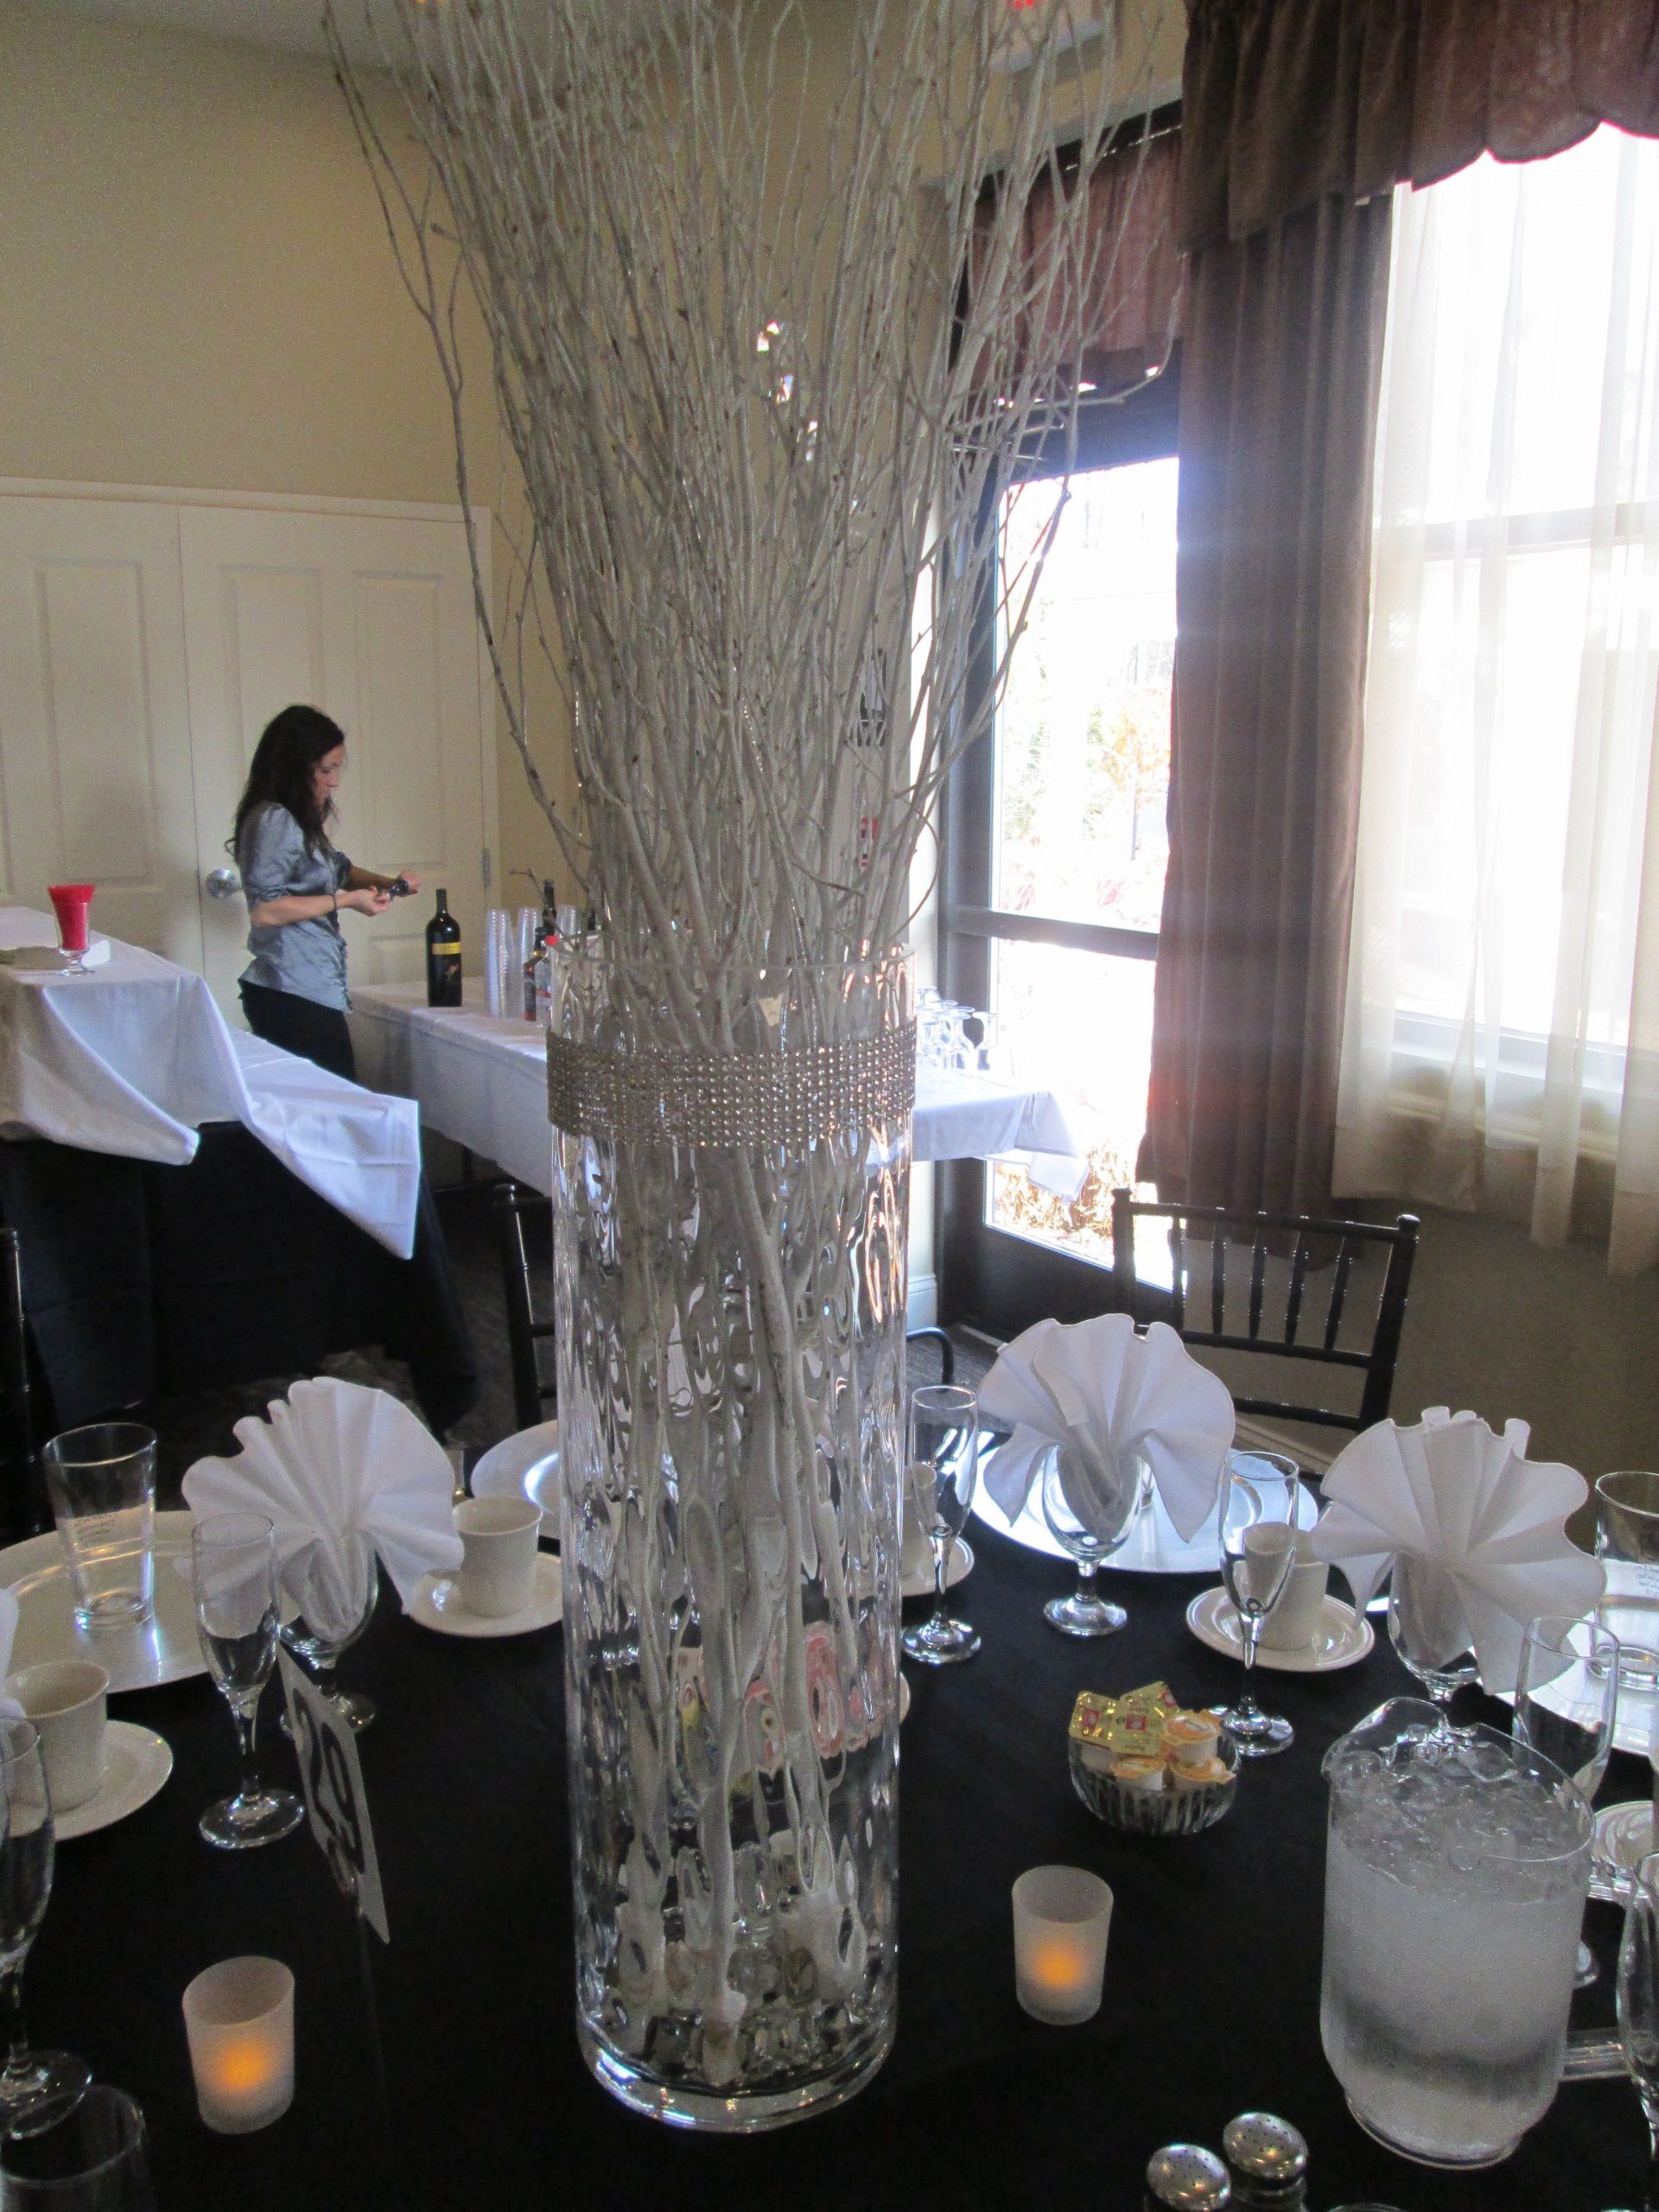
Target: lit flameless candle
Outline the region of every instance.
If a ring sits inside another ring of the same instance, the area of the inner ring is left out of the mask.
[[[1017,1996],[1021,2007],[1034,2018],[1051,2024],[1077,2024],[1091,2018],[1099,2009],[1114,1893],[1103,1879],[1083,1869],[1045,1866],[1022,1874],[1013,1886]]]
[[[275,1960],[247,1955],[225,1961],[197,1975],[184,1993],[183,2008],[200,2118],[212,2131],[226,2134],[252,2132],[272,2123],[289,2109],[294,2093],[294,1978],[289,1969]]]

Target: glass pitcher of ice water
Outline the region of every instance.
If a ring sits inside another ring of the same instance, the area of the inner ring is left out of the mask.
[[[1580,1926],[1590,1872],[1591,1808],[1573,1783],[1546,1758],[1484,1726],[1448,1732],[1433,1707],[1416,1699],[1388,1701],[1331,1747],[1323,1765],[1330,1788],[1321,2009],[1322,2045],[1358,2122],[1394,2152],[1435,2166],[1474,2167],[1501,2162],[1553,2102],[1560,2075]]]

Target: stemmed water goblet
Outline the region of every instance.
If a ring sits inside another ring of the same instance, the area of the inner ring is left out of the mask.
[[[1613,1743],[1621,1651],[1618,1640],[1593,1618],[1541,1615],[1529,1623],[1523,1639],[1516,1680],[1514,1732],[1516,1738],[1548,1758],[1573,1779],[1589,1802],[1592,1802],[1605,1776]],[[1598,1969],[1589,1946],[1580,1941],[1574,1986],[1585,1986],[1596,1980]]]
[[[906,1654],[925,1664],[949,1664],[971,1657],[982,1646],[977,1630],[947,1612],[945,1600],[950,1560],[969,1516],[977,1479],[978,1410],[976,1393],[959,1385],[928,1385],[912,1393],[910,1430],[911,1465],[925,1465],[931,1473],[931,1496],[922,1499],[935,1568],[935,1610],[927,1620],[904,1630],[902,1641]]]
[[[8,2052],[0,2077],[0,2132],[30,2135],[53,2126],[78,2104],[91,2082],[90,2069],[79,2057],[59,2050],[36,2050],[29,2046],[22,1986],[27,1955],[46,1912],[53,1883],[55,1833],[38,1732],[31,1722],[19,1719],[0,1722],[0,1782],[3,1786],[4,1839],[0,1840],[0,1977],[3,1978],[8,2019]]]
[[[279,1579],[283,1599],[296,1610],[279,1626],[280,1642],[303,1662],[322,1694],[354,1732],[366,1727],[375,1716],[375,1705],[365,1694],[337,1691],[333,1678],[340,1656],[361,1637],[372,1616],[378,1594],[378,1560],[372,1540],[360,1531],[352,1531],[336,1546],[317,1542],[282,1572]]]
[[[207,1808],[197,1823],[205,1840],[224,1849],[243,1849],[264,1845],[290,1834],[305,1816],[301,1801],[290,1792],[261,1787],[255,1742],[258,1701],[276,1663],[278,1633],[278,1602],[273,1526],[268,1518],[252,1512],[209,1515],[196,1522],[193,1534],[193,1564],[198,1637],[208,1671],[230,1705],[240,1751],[242,1778],[238,1793]]]
[[[1122,1607],[1101,1597],[1095,1585],[1097,1567],[1126,1541],[1138,1510],[1144,1463],[1139,1456],[1109,1455],[1103,1462],[1089,1462],[1067,1447],[1056,1446],[1046,1457],[1041,1483],[1041,1506],[1047,1528],[1079,1568],[1077,1590],[1045,1604],[1044,1617],[1063,1633],[1084,1638],[1109,1635],[1124,1626],[1128,1617]]]
[[[1403,1554],[1396,1559],[1390,1579],[1388,1614],[1390,1639],[1402,1664],[1422,1684],[1439,1713],[1446,1732],[1452,1733],[1449,1711],[1459,1689],[1478,1680],[1478,1661],[1472,1650],[1465,1649],[1443,1656],[1445,1643],[1457,1632],[1452,1628],[1436,1641],[1440,1576],[1424,1563]]]
[[[1238,1618],[1245,1676],[1243,1695],[1219,1717],[1234,1737],[1242,1757],[1267,1756],[1282,1750],[1294,1740],[1294,1731],[1289,1719],[1265,1713],[1254,1700],[1251,1678],[1264,1618],[1283,1591],[1295,1561],[1300,1483],[1295,1463],[1277,1454],[1229,1452],[1222,1469],[1217,1510],[1224,1583]]]

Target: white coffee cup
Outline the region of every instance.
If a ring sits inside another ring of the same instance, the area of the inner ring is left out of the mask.
[[[103,1774],[109,1675],[103,1668],[89,1661],[43,1662],[24,1669],[10,1678],[3,1688],[34,1724],[39,1738],[48,1795],[54,1815],[72,1811],[96,1796]]]
[[[497,1497],[466,1499],[454,1509],[454,1523],[463,1546],[463,1558],[458,1578],[461,1605],[468,1611],[486,1618],[504,1618],[521,1611],[531,1602],[542,1518],[540,1507],[526,1497]]]
[[[1313,1643],[1326,1592],[1329,1575],[1328,1563],[1313,1556],[1309,1530],[1300,1529],[1296,1536],[1296,1560],[1280,1597],[1264,1619],[1261,1641],[1264,1647],[1284,1651],[1308,1649]]]

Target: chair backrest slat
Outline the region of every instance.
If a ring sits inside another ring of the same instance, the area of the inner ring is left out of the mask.
[[[1327,1311],[1324,1341],[1326,1351],[1334,1349],[1337,1344],[1344,1313],[1349,1276],[1351,1268],[1355,1247],[1351,1240],[1344,1237],[1338,1250]]]
[[[1306,1234],[1298,1234],[1294,1256],[1291,1276],[1287,1301],[1285,1324],[1285,1342],[1294,1345],[1296,1341],[1309,1248]]]
[[[1211,1294],[1212,1332],[1218,1336],[1224,1331],[1225,1313],[1225,1268],[1226,1239],[1224,1224],[1218,1220],[1213,1225],[1211,1243]]]
[[[1249,1319],[1249,1335],[1253,1341],[1259,1338],[1263,1298],[1267,1252],[1264,1233],[1258,1228],[1254,1240],[1251,1268]]]
[[[1178,1216],[1170,1223],[1169,1239],[1172,1263],[1173,1303],[1173,1325],[1179,1333],[1185,1328],[1186,1252],[1184,1221]]]

